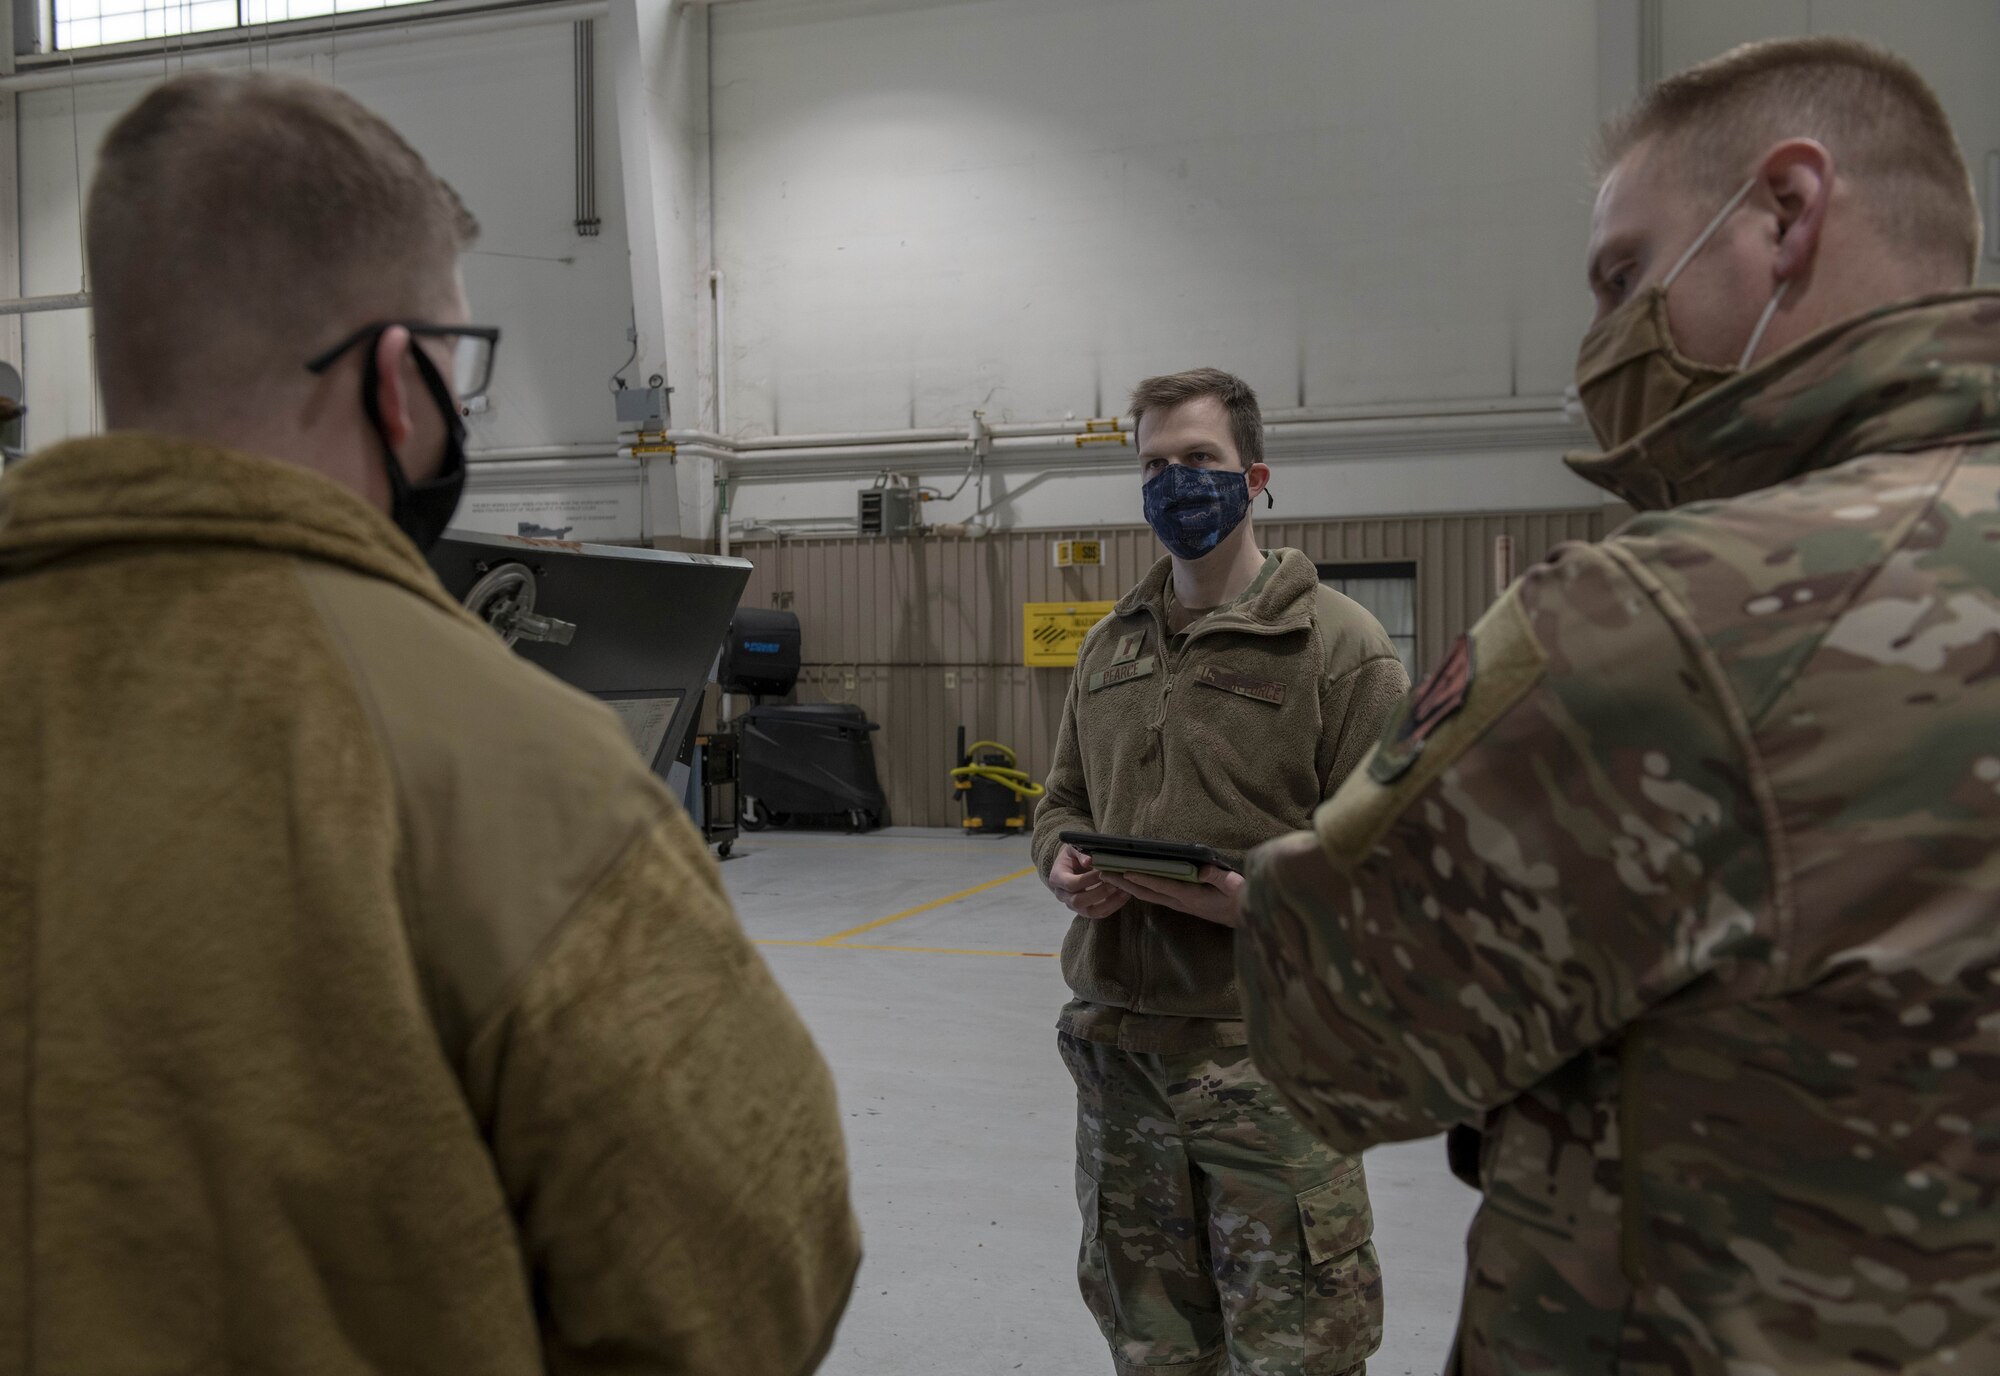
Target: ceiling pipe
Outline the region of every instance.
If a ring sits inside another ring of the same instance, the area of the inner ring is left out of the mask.
[[[1575,429],[1564,415],[1562,398],[1533,396],[1461,402],[1371,404],[1359,406],[1281,409],[1264,413],[1267,437],[1290,440],[1368,434],[1466,433],[1493,430],[1503,433],[1552,427]],[[941,427],[924,429],[739,437],[695,430],[667,432],[668,441],[708,445],[753,462],[855,457],[859,450],[889,459],[967,453],[973,441],[971,428]],[[982,425],[994,452],[1042,452],[1052,454],[1099,446],[1129,449],[1134,440],[1130,416]]]
[[[618,446],[614,444],[552,444],[548,445],[494,448],[468,451],[465,457],[469,463],[538,461],[547,460],[599,458],[609,459],[617,456]]]
[[[664,437],[672,452],[637,456],[630,445],[566,444],[483,450],[467,455],[475,464],[687,455],[726,463],[730,482],[760,484],[806,477],[865,478],[887,470],[928,474],[954,472],[975,455],[1002,472],[1063,460],[1060,473],[1079,475],[1124,471],[1134,460],[1131,431],[1124,418],[991,426],[991,438],[971,440],[969,432],[944,429],[762,437],[739,441],[701,430],[673,430]],[[1333,446],[1326,458],[1404,455],[1432,448],[1471,451],[1487,441],[1504,448],[1543,443],[1553,448],[1588,442],[1587,432],[1563,416],[1559,398],[1525,398],[1486,402],[1442,403],[1433,411],[1415,414],[1408,405],[1269,413],[1265,429],[1267,445],[1279,452]],[[50,303],[33,309],[62,309],[75,298],[29,298]],[[1106,429],[1115,420],[1127,428]]]
[[[1278,420],[1265,424],[1266,444],[1281,451],[1307,446],[1332,445],[1343,451],[1378,449],[1385,454],[1408,453],[1431,447],[1473,451],[1486,441],[1505,447],[1544,443],[1558,448],[1586,441],[1586,432],[1553,410],[1471,413],[1419,417],[1410,415],[1329,420]],[[967,441],[828,445],[733,451],[739,480],[751,480],[768,473],[785,476],[816,474],[831,476],[849,460],[868,462],[859,472],[909,465],[941,472],[947,465],[922,461],[975,452],[973,443]],[[1084,471],[1087,463],[1108,469],[1126,467],[1135,456],[1130,432],[1103,432],[995,438],[989,442],[991,458],[998,463],[1068,455],[1076,460],[1071,471]]]
[[[9,316],[90,308],[93,299],[88,291],[68,294],[30,297],[0,301],[0,316]]]
[[[744,438],[726,442],[745,453],[783,449],[846,447],[862,445],[896,445],[943,442],[969,442],[972,437],[968,428],[937,428],[927,429],[810,435],[786,435]]]
[[[793,461],[803,460],[814,461],[861,458],[880,461],[878,466],[891,466],[909,459],[925,459],[949,456],[963,458],[975,452],[969,440],[947,442],[827,445],[807,448],[755,451],[736,450],[730,456],[737,465],[755,464],[762,460]]]
[[[1423,419],[1514,414],[1545,414],[1562,410],[1564,402],[1560,395],[1528,396],[1460,401],[1376,403],[1330,407],[1280,408],[1265,410],[1262,415],[1267,425],[1312,422],[1334,422],[1406,418]],[[995,439],[1124,432],[1130,434],[1136,427],[1129,414],[1112,417],[1019,423],[990,423],[986,428]]]

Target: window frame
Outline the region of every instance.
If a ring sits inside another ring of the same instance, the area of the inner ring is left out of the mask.
[[[1414,680],[1422,672],[1423,632],[1423,606],[1421,592],[1421,565],[1412,558],[1366,561],[1315,561],[1317,578],[1322,585],[1361,580],[1394,581],[1406,580],[1410,583],[1411,611],[1410,631],[1404,635],[1383,628],[1393,642],[1408,641],[1409,653],[1404,667]]]
[[[34,6],[18,5],[17,14],[29,10],[36,18],[35,51],[18,53],[16,70],[24,73],[127,63],[169,54],[190,56],[206,51],[242,51],[246,46],[261,47],[358,32],[376,27],[397,27],[437,23],[464,16],[568,8],[575,0],[532,0],[508,4],[503,0],[419,0],[305,18],[244,24],[165,37],[68,48],[54,47],[57,0],[35,0]],[[236,0],[240,21],[243,0]]]

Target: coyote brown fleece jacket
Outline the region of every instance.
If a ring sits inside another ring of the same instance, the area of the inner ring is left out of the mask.
[[[699,839],[606,710],[523,661],[453,603],[393,525],[346,490],[299,467],[158,438],[117,435],[49,450],[0,481],[0,1372],[635,1373],[796,1376],[817,1366],[847,1297],[859,1254],[833,1094],[818,1052],[738,926]]]
[[[1310,824],[1313,813],[1371,748],[1408,686],[1408,677],[1380,623],[1358,603],[1321,584],[1314,561],[1298,550],[1279,550],[1236,603],[1211,613],[1177,637],[1168,636],[1164,598],[1173,563],[1164,557],[1085,638],[1069,692],[1044,799],[1037,811],[1032,851],[1045,880],[1059,852],[1062,831],[1083,830],[1213,846],[1238,862],[1254,846]],[[1073,919],[1062,955],[1063,972],[1077,1000],[1063,1014],[1065,1032],[1139,1052],[1170,1053],[1246,1044],[1236,985],[1233,930],[1175,911],[1135,901],[1107,920]]]

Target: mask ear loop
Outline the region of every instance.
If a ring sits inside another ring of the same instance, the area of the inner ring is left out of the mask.
[[[378,330],[368,335],[363,350],[363,405],[365,414],[381,445],[391,495],[392,513],[404,509],[410,497],[410,485],[399,458],[389,440],[378,394],[380,378],[376,354],[384,330]]]
[[[1758,178],[1754,175],[1746,181],[1721,209],[1660,282],[1661,290],[1665,291],[1720,228],[1756,186]]]
[[[1665,276],[1660,283],[1662,293],[1666,290],[1756,186],[1758,178],[1754,175],[1738,189]],[[1747,368],[1792,283],[1788,279],[1779,285],[1761,316],[1737,365],[1738,372]]]
[[[1738,365],[1738,371],[1747,369],[1791,284],[1791,278],[1779,284],[1752,334]]]

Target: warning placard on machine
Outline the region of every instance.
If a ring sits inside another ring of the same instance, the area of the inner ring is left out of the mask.
[[[1115,601],[1054,603],[1024,603],[1024,664],[1029,667],[1074,667],[1083,641],[1087,633],[1116,607]]]
[[[648,767],[655,767],[662,746],[682,700],[682,694],[675,693],[661,696],[633,696],[607,700],[607,704],[619,717]]]

